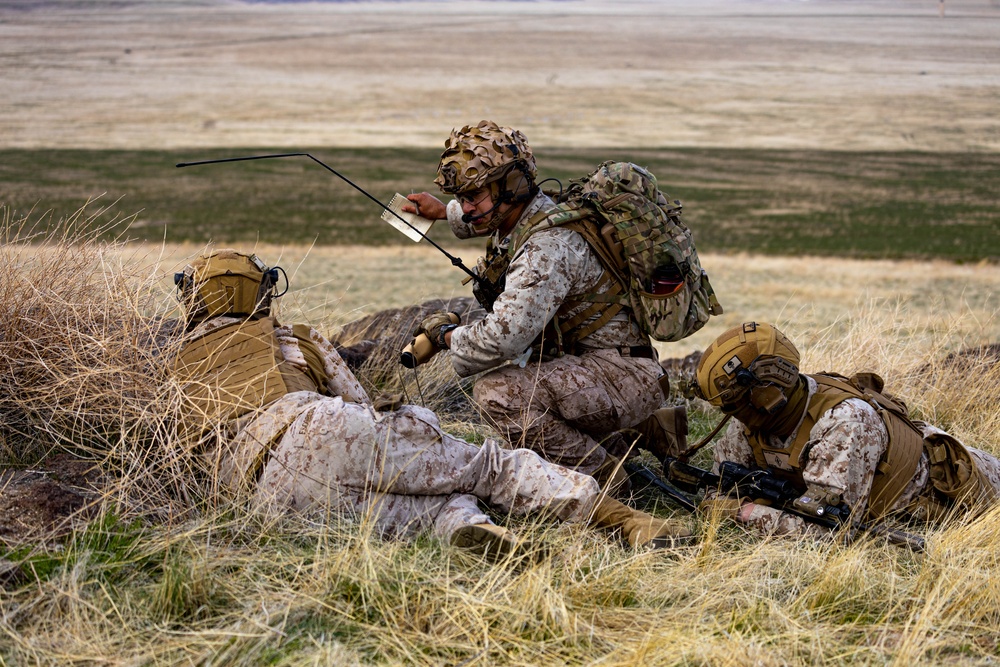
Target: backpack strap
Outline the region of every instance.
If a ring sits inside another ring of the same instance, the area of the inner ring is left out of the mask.
[[[574,353],[575,344],[600,329],[628,305],[627,279],[623,278],[619,267],[615,264],[602,240],[589,212],[571,204],[563,203],[554,210],[540,212],[531,217],[512,239],[508,250],[509,256],[513,256],[535,232],[562,226],[579,233],[595,253],[605,269],[593,293],[573,295],[567,298],[567,303],[573,305],[585,303],[591,304],[568,319],[554,318],[561,349]]]

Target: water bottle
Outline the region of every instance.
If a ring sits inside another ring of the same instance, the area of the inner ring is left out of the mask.
[[[676,292],[683,286],[684,278],[680,269],[674,262],[670,261],[667,263],[658,264],[654,269],[651,276],[651,283],[649,292],[654,295],[663,296],[670,295]]]

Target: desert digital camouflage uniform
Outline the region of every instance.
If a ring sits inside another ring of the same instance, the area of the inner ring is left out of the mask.
[[[571,296],[604,291],[611,285],[597,289],[605,268],[579,233],[557,226],[533,233],[510,261],[504,289],[484,319],[452,331],[450,349],[453,366],[460,377],[490,370],[475,382],[474,399],[487,416],[511,442],[525,445],[550,460],[590,474],[603,465],[608,454],[598,441],[616,430],[632,427],[647,418],[664,400],[657,381],[663,372],[656,359],[628,356],[627,348],[649,346],[649,341],[625,309],[577,344],[579,352],[522,367],[504,362],[519,358],[558,311],[566,320],[587,307],[587,303],[564,307]],[[538,213],[555,208],[554,202],[541,192],[530,201],[507,237],[492,239],[498,247],[505,248],[526,222]],[[461,209],[454,200],[448,206],[448,221],[459,238],[469,237],[461,220]]]
[[[371,516],[380,533],[403,536],[425,528],[446,539],[462,526],[491,523],[477,503],[481,499],[500,509],[518,514],[544,510],[565,521],[586,521],[598,500],[599,487],[591,477],[552,465],[528,450],[505,450],[493,439],[478,447],[442,432],[434,412],[411,405],[392,412],[375,412],[367,394],[330,343],[314,329],[309,328],[309,338],[320,350],[326,383],[315,391],[294,391],[229,422],[214,458],[222,480],[233,492],[249,492],[258,502],[307,510],[332,510],[350,517]],[[290,327],[277,326],[275,332],[284,361],[306,374],[309,366]],[[243,319],[223,316],[204,321],[187,335],[192,339],[241,323]]]
[[[851,397],[831,408],[817,420],[810,432],[801,473],[805,484],[840,494],[844,502],[861,516],[865,514],[877,466],[885,453],[889,442],[889,436],[882,418],[867,401]],[[909,513],[921,518],[935,518],[924,515],[928,506],[934,507],[934,489],[929,479],[930,463],[925,449],[910,480],[889,511]],[[823,533],[827,530],[800,517],[771,507],[755,504],[745,523],[761,532],[774,534]],[[715,444],[713,472],[718,474],[720,462],[731,461],[750,468],[757,467],[752,447],[744,433],[745,426],[734,418],[723,437]],[[993,488],[995,497],[1000,497],[1000,460],[976,448],[966,447],[978,470]],[[785,448],[796,439],[799,429],[795,428],[786,438],[768,437],[768,444],[777,449]],[[917,421],[925,439],[931,441],[940,436],[951,437],[936,427]],[[817,382],[807,375],[809,398],[817,392]]]

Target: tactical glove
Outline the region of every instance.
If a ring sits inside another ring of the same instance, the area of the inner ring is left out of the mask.
[[[457,328],[460,318],[456,313],[444,312],[439,312],[426,317],[420,324],[418,328],[414,333],[415,338],[421,334],[425,334],[436,347],[440,349],[449,349],[444,336],[447,332]]]
[[[385,412],[398,410],[404,403],[404,396],[400,393],[392,393],[390,394],[382,394],[375,398],[372,405],[373,409],[379,412]]]
[[[708,514],[717,513],[726,518],[731,518],[735,519],[738,515],[745,501],[737,498],[721,497],[714,498],[707,498],[701,501],[698,506],[699,511]]]

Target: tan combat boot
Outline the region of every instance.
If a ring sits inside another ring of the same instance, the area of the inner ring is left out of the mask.
[[[529,544],[516,538],[512,532],[504,528],[491,523],[484,523],[464,526],[455,531],[450,538],[450,543],[454,546],[483,556],[493,562],[498,562],[508,558],[520,558],[526,556],[532,551]]]
[[[669,456],[675,457],[685,450],[687,445],[686,439],[688,430],[686,407],[685,405],[657,409],[645,420],[633,427],[642,437],[639,442],[640,447],[649,451],[660,461]]]
[[[603,494],[595,507],[591,520],[592,526],[610,529],[620,529],[623,536],[632,547],[668,548],[691,543],[694,539],[692,531],[679,521],[660,519],[641,511],[629,507]]]

